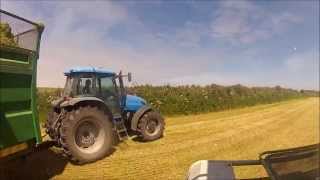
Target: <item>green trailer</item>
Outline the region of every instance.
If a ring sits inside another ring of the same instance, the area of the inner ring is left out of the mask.
[[[36,99],[37,61],[39,57],[40,41],[44,26],[41,24],[36,23],[2,10],[0,10],[1,23],[0,36],[0,120],[0,159],[22,152],[38,145],[42,142],[37,110]]]

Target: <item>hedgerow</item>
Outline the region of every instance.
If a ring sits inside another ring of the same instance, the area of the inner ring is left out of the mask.
[[[143,97],[152,105],[158,109],[164,114],[168,115],[187,114],[193,114],[216,111],[241,107],[251,106],[259,104],[264,104],[278,102],[291,99],[305,97],[307,94],[295,90],[282,88],[279,86],[273,88],[267,87],[253,87],[251,88],[240,85],[228,86],[221,86],[213,84],[206,86],[179,86],[175,87],[169,86],[139,86],[133,87],[131,91],[136,92],[136,94]]]
[[[235,108],[251,106],[259,104],[265,104],[283,101],[286,100],[311,96],[318,95],[318,93],[312,93],[309,91],[298,91],[296,90],[283,88],[279,86],[275,87],[251,87],[251,88],[240,85],[228,86],[222,86],[214,84],[206,86],[197,86],[193,85],[189,86],[156,86],[146,85],[131,87],[127,90],[130,94],[134,94],[142,97],[155,108],[159,110],[163,115],[168,115],[194,114],[217,111]],[[38,93],[38,106],[42,119],[51,108],[50,102],[58,97],[61,93],[62,89],[46,88],[39,88]]]

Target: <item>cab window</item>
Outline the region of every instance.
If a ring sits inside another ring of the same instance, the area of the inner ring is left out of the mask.
[[[112,77],[101,77],[100,79],[99,77],[100,91],[101,96],[106,98],[112,96],[116,96],[116,92],[114,84],[114,81]]]
[[[87,95],[94,94],[94,86],[93,79],[94,81],[93,77],[87,76],[83,77],[80,77],[77,85],[77,94],[82,95]]]

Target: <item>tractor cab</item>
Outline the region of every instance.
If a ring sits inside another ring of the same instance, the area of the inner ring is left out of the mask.
[[[113,114],[115,113],[119,115],[126,112],[134,112],[138,111],[142,107],[147,105],[146,101],[142,98],[137,96],[127,94],[124,85],[123,81],[123,77],[127,77],[130,83],[132,78],[131,73],[124,75],[121,72],[117,74],[113,72],[98,68],[88,67],[84,67],[82,68],[73,68],[69,70],[64,73],[66,77],[66,83],[63,92],[63,98],[59,102],[62,100],[70,100],[74,99],[79,100],[86,100],[94,97],[106,104]]]
[[[126,92],[123,81],[123,77],[127,77],[129,82],[131,82],[132,77],[130,72],[126,75],[122,75],[122,73],[117,74],[113,72],[107,70],[90,67],[86,67],[82,68],[73,68],[69,70],[64,73],[66,77],[66,82],[63,93],[63,97],[66,99],[77,98],[94,97],[98,98],[104,102],[110,109],[112,113],[118,116],[126,111],[131,112],[135,112],[142,107],[146,105],[146,101],[144,99],[137,96],[129,95]]]
[[[63,97],[67,99],[70,98],[76,98],[95,97],[100,99],[107,104],[113,114],[120,115],[125,106],[126,93],[124,87],[121,73],[117,75],[116,73],[105,70],[88,67],[89,68],[75,68],[68,70],[70,71],[65,72],[65,76],[67,77],[65,87],[63,93]]]
[[[115,93],[118,85],[118,82],[116,82],[117,75],[115,73],[105,70],[98,69],[92,68],[78,68],[74,69],[71,69],[68,71],[64,73],[67,78],[64,90],[64,96],[76,97],[83,96],[98,96],[103,94],[103,93],[100,88],[104,88],[110,93]]]

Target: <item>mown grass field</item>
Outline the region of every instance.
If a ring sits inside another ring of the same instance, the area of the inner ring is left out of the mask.
[[[273,104],[256,106],[226,111],[195,115],[166,118],[167,127],[166,125],[165,136],[161,139],[153,142],[143,143],[131,139],[119,144],[113,154],[95,163],[79,166],[68,163],[66,159],[62,158],[56,150],[50,150],[30,156],[25,162],[14,166],[16,170],[11,170],[9,174],[24,174],[23,177],[27,175],[34,177],[41,177],[57,179],[184,179],[189,166],[195,161],[203,159],[225,160],[226,159],[256,159],[262,151],[294,147],[312,144],[319,142],[319,98],[305,98],[307,99],[291,100]],[[246,168],[238,169],[236,173],[238,177],[254,177],[266,175],[261,167],[250,168]]]

